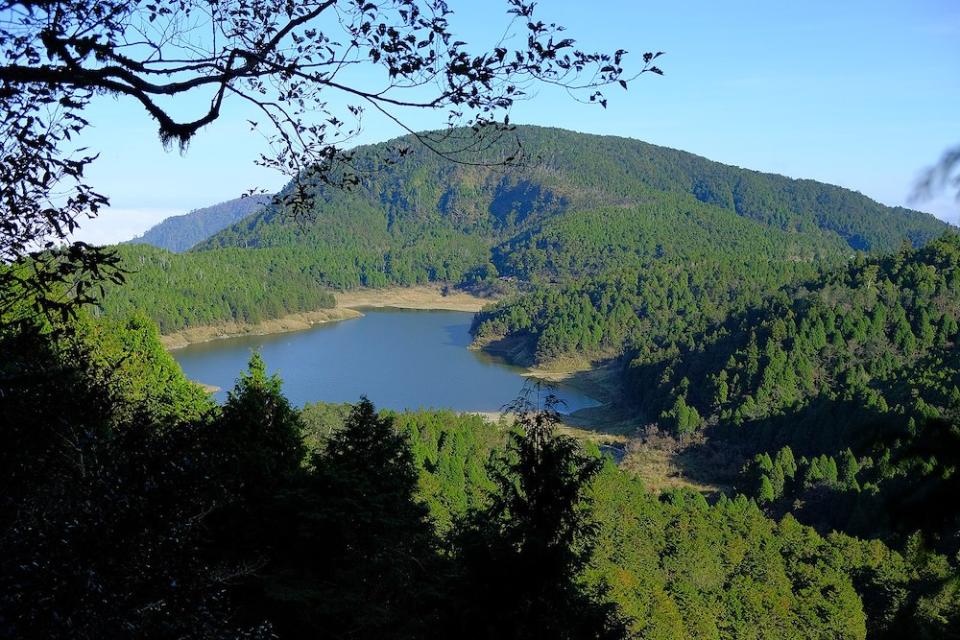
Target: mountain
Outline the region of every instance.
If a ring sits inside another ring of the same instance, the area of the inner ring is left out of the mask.
[[[147,244],[177,253],[185,251],[219,231],[241,220],[270,202],[271,195],[253,195],[235,199],[192,211],[186,214],[168,218],[147,230],[144,234],[129,241],[132,244]]]
[[[593,210],[603,207],[634,207],[649,212],[660,204],[649,200],[657,196],[687,203],[696,202],[791,234],[814,235],[819,231],[844,240],[851,249],[871,251],[897,250],[905,238],[918,245],[941,233],[947,226],[929,214],[881,205],[856,192],[810,180],[796,180],[720,164],[692,154],[619,137],[590,135],[555,129],[527,126],[517,127],[514,133],[523,150],[523,165],[509,168],[463,165],[444,160],[408,137],[355,150],[353,162],[359,169],[360,184],[349,193],[318,185],[313,224],[301,225],[269,207],[250,220],[226,229],[202,246],[274,246],[278,244],[330,242],[346,229],[380,241],[416,239],[430,232],[450,231],[480,235],[490,240],[503,252],[516,246],[500,244],[524,234],[535,234],[544,223],[565,213]],[[514,154],[511,135],[489,143],[477,157],[493,161]],[[380,160],[399,146],[409,151],[385,167]]]
[[[258,318],[306,310],[319,298],[306,294],[310,289],[372,287],[440,282],[469,287],[503,287],[504,282],[575,289],[591,281],[592,291],[576,291],[578,312],[558,319],[543,343],[526,349],[531,359],[546,359],[577,351],[586,356],[615,354],[637,346],[632,338],[673,340],[697,330],[788,282],[816,276],[821,268],[846,261],[857,251],[892,251],[906,241],[920,246],[949,227],[928,214],[885,206],[846,189],[807,180],[797,180],[722,165],[691,154],[628,139],[525,126],[514,131],[524,153],[517,165],[499,166],[496,161],[516,153],[512,136],[483,143],[468,164],[445,160],[408,137],[356,149],[351,160],[359,183],[349,190],[315,183],[311,209],[297,215],[273,202],[178,256],[126,246],[121,252],[132,272],[130,286],[113,289],[102,303],[106,313],[123,313],[135,307],[166,318],[160,325],[165,333],[191,324],[242,319],[257,299],[269,302]],[[499,323],[486,336],[511,331],[534,337],[535,323],[509,326]],[[229,287],[216,286],[219,263],[236,273]],[[633,306],[623,294],[631,288],[644,307]],[[184,291],[192,292],[175,309],[170,300]],[[536,311],[537,323],[550,315]],[[543,297],[556,300],[556,294],[545,290]],[[647,331],[652,320],[660,333]]]

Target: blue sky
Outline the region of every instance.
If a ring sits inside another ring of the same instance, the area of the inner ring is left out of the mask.
[[[960,143],[960,2],[953,0],[792,2],[730,1],[663,2],[542,0],[538,6],[541,19],[563,23],[582,48],[627,49],[637,56],[646,50],[663,50],[664,77],[643,76],[626,91],[610,89],[607,110],[576,103],[558,90],[545,89],[513,108],[513,122],[562,127],[586,132],[621,135],[692,152],[729,164],[843,185],[890,205],[906,204],[916,176],[950,145]],[[246,111],[228,108],[221,120],[201,131],[185,154],[163,151],[150,118],[133,103],[100,97],[89,113],[93,127],[83,141],[102,155],[89,174],[95,185],[111,198],[112,209],[87,225],[78,237],[102,243],[126,239],[164,217],[231,198],[250,187],[280,188],[286,179],[252,164],[264,143],[245,125]],[[452,22],[464,40],[478,47],[493,45],[507,23],[500,0],[450,0],[456,13]],[[948,196],[911,205],[956,223],[960,217],[960,206]],[[393,124],[369,117],[359,142],[378,142],[402,133]],[[445,114],[418,113],[407,120],[417,129],[441,126]]]

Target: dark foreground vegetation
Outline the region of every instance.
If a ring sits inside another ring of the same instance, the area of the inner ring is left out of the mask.
[[[942,637],[956,626],[956,572],[945,539],[933,537],[945,522],[913,521],[917,531],[901,549],[839,533],[822,535],[788,515],[771,520],[761,507],[822,481],[847,492],[861,477],[848,460],[798,462],[786,453],[756,462],[763,493],[758,499],[724,497],[710,505],[701,495],[677,490],[656,496],[596,451],[555,433],[551,408],[522,406],[514,426],[450,412],[378,413],[365,398],[355,405],[311,405],[299,411],[284,399],[279,381],[256,355],[223,406],[213,405],[160,347],[154,325],[142,318],[102,323],[81,317],[66,330],[39,321],[3,331],[0,376],[0,418],[3,424],[0,631],[8,637],[267,637],[690,638],[783,638]],[[926,422],[886,462],[893,469],[923,461],[927,433],[956,432],[955,422]],[[936,495],[948,495],[953,482],[945,467],[915,478]],[[953,510],[940,503],[940,516]]]

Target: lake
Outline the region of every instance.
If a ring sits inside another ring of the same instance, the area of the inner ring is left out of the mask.
[[[473,314],[464,312],[368,309],[361,318],[318,325],[306,331],[270,335],[232,338],[191,345],[172,353],[190,379],[221,388],[214,396],[221,402],[247,364],[251,351],[260,350],[269,371],[281,375],[285,395],[297,406],[316,401],[354,402],[365,393],[376,406],[393,409],[448,408],[460,411],[498,411],[520,394],[529,379],[521,375],[524,370],[484,353],[466,349],[471,341],[469,330]],[[553,392],[565,402],[564,413],[599,404],[595,400],[570,386],[558,385]]]

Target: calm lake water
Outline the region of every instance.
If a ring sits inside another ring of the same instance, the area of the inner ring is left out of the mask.
[[[510,366],[489,355],[468,350],[472,314],[460,312],[370,309],[362,318],[320,325],[308,330],[293,333],[225,339],[190,346],[172,353],[190,379],[222,388],[214,396],[222,402],[238,376],[245,368],[252,351],[259,349],[270,372],[276,372],[283,378],[285,395],[296,405],[317,401],[354,402],[364,393],[379,407],[395,409],[448,408],[460,411],[497,411],[520,394],[527,379],[522,376],[523,369]],[[597,405],[596,401],[572,388],[560,385],[553,392],[567,403],[564,412]]]

